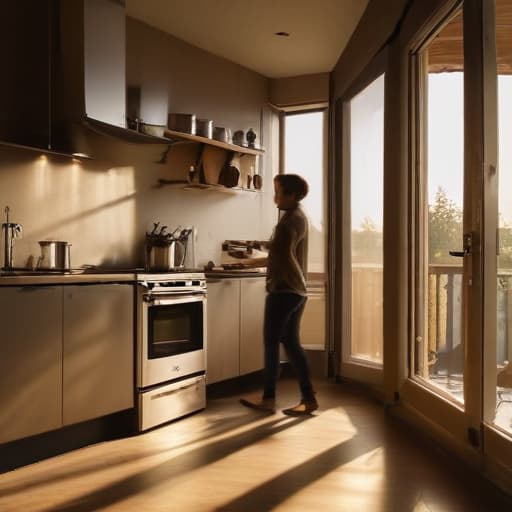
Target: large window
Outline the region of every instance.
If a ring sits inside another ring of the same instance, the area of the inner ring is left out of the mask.
[[[310,187],[308,195],[302,202],[303,207],[310,223],[308,261],[308,273],[325,273],[326,230],[325,219],[326,202],[325,189],[325,130],[326,116],[325,111],[288,114],[285,119],[285,172],[298,174],[305,178]]]
[[[350,261],[351,269],[351,326],[349,359],[367,363],[381,364],[383,360],[383,168],[384,118],[384,75],[381,75],[358,94],[352,98],[347,107],[347,114],[350,121],[350,201],[351,249]]]
[[[305,348],[315,350],[324,350],[326,342],[326,258],[327,230],[326,221],[327,197],[325,192],[326,178],[326,111],[306,112],[287,114],[284,122],[285,138],[284,154],[285,164],[284,172],[298,174],[305,178],[309,185],[309,192],[302,202],[303,208],[309,220],[308,268],[308,299],[301,324],[301,342]]]

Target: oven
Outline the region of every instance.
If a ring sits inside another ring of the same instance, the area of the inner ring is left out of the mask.
[[[206,308],[207,304],[206,281],[203,273],[196,272],[166,274],[137,274],[137,383],[139,430],[141,431],[172,420],[205,407],[206,331]]]

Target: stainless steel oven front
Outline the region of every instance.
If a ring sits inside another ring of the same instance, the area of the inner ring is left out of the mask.
[[[137,386],[139,413],[139,429],[143,430],[205,407],[206,333],[206,313],[207,305],[206,282],[202,273],[191,274],[147,275],[138,277],[137,298]]]

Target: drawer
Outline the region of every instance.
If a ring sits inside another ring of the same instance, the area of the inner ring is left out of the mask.
[[[153,427],[170,421],[199,410],[204,409],[206,404],[205,383],[205,375],[199,376],[162,386],[139,394],[138,404],[139,410],[139,431],[143,431]]]

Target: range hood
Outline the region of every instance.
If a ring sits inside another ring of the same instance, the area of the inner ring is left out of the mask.
[[[126,127],[126,86],[125,69],[126,27],[124,0],[17,0],[2,6],[0,58],[3,64],[5,77],[0,85],[0,141],[67,154],[90,154],[90,149],[85,146],[84,127],[132,142],[149,143],[166,143],[167,139],[141,134]]]

